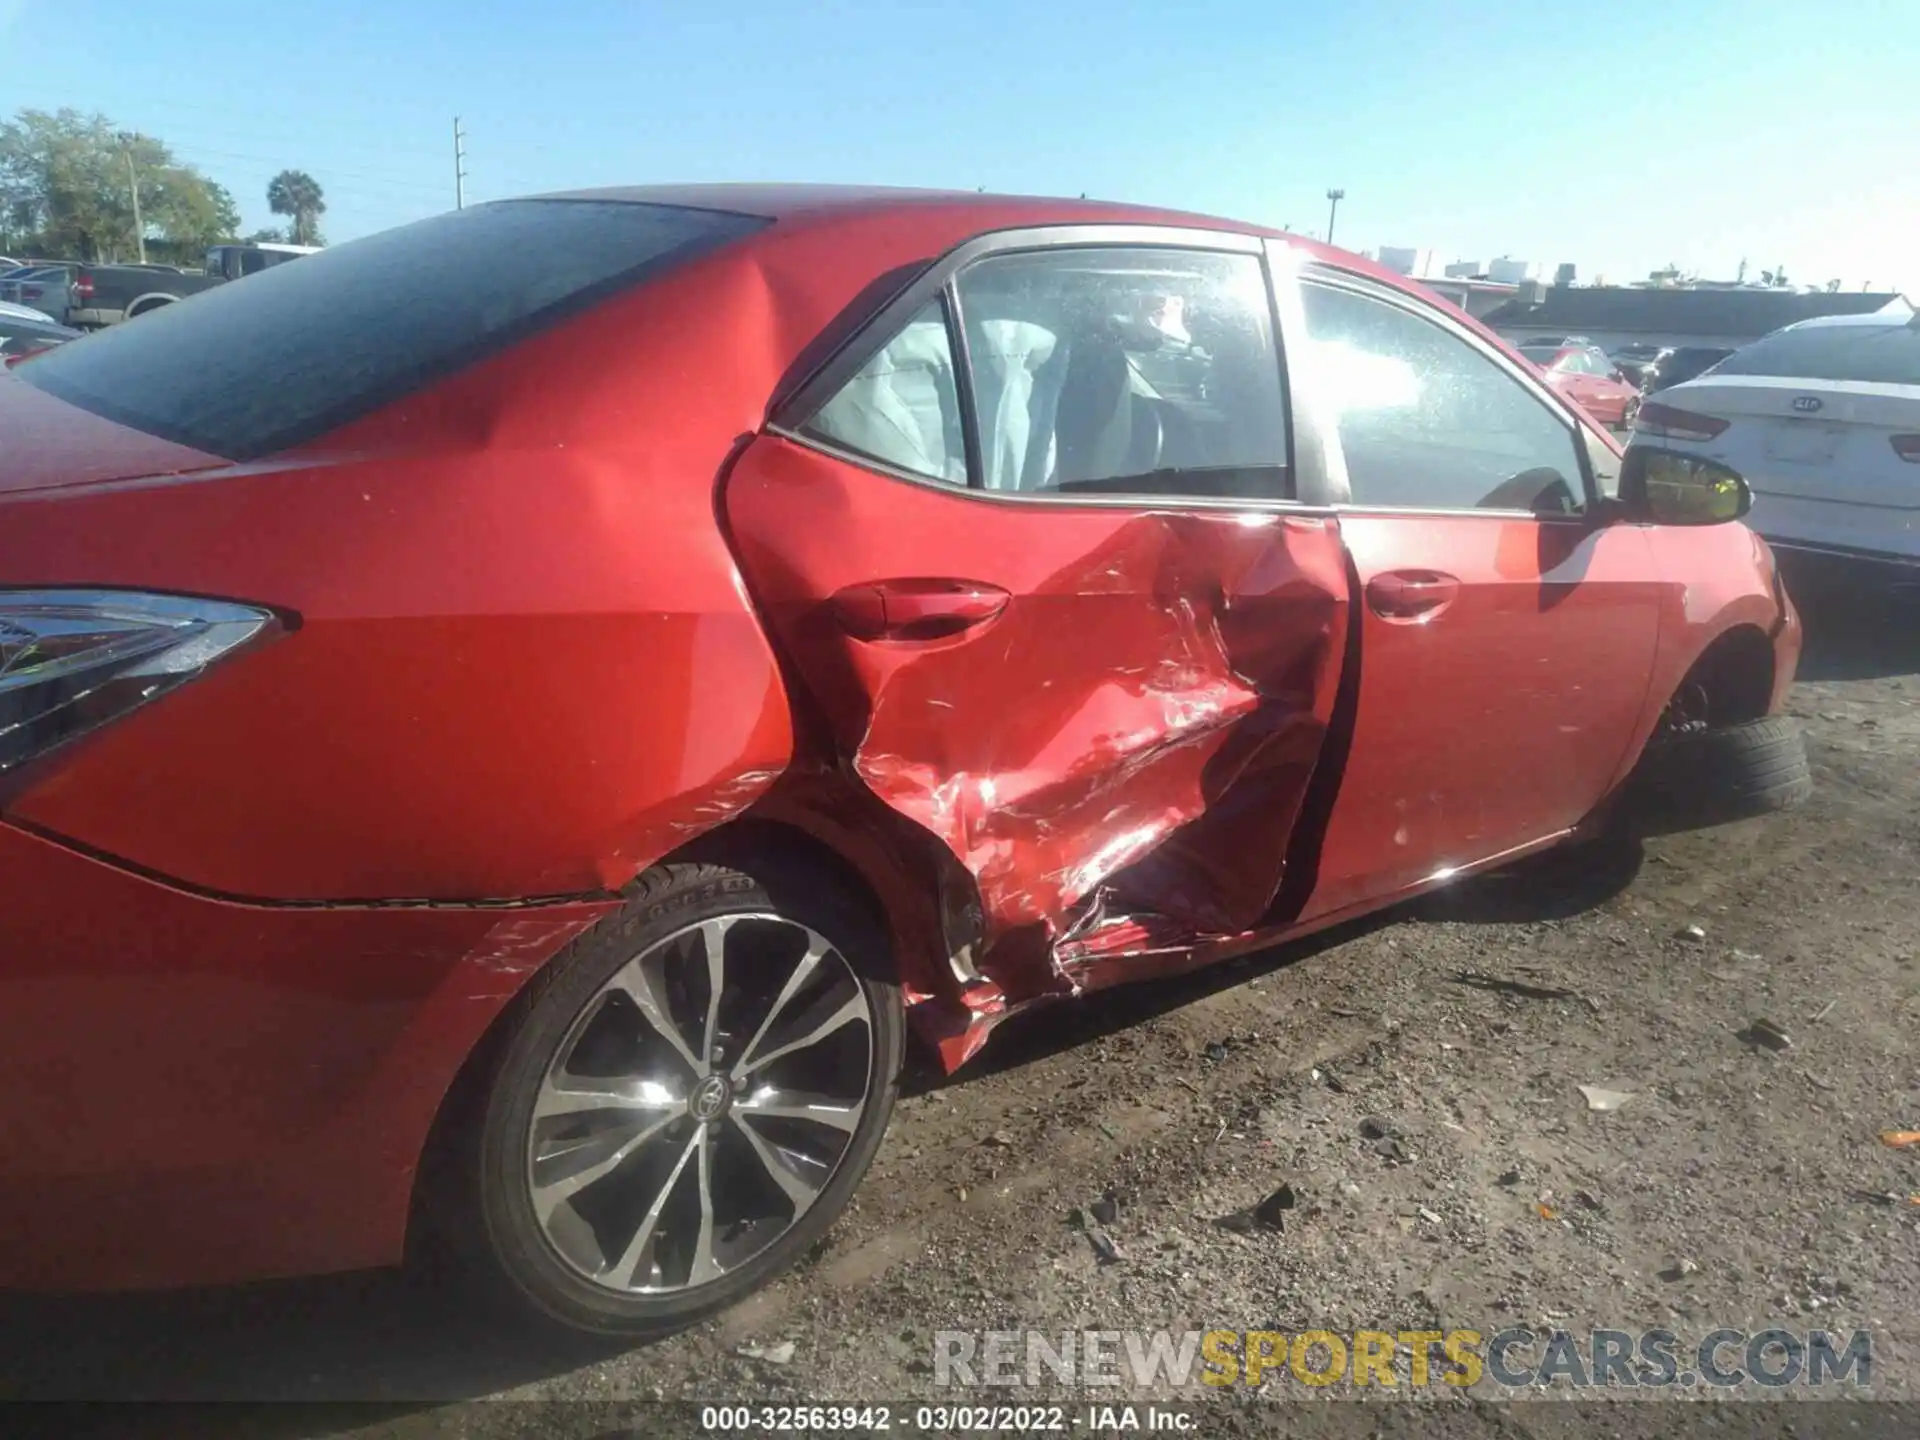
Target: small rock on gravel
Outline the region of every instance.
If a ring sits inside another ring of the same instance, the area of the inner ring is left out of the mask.
[[[786,1365],[792,1362],[796,1353],[796,1343],[791,1341],[785,1341],[769,1346],[763,1346],[749,1343],[739,1346],[737,1352],[741,1357],[752,1360],[757,1360],[776,1365]]]
[[[1777,1052],[1791,1049],[1794,1043],[1788,1033],[1776,1023],[1762,1017],[1756,1017],[1738,1034],[1738,1038],[1754,1046]]]

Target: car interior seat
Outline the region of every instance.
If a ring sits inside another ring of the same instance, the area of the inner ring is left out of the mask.
[[[943,320],[915,320],[873,358],[822,407],[808,427],[848,447],[918,474],[964,484],[966,480],[965,454],[946,330]]]

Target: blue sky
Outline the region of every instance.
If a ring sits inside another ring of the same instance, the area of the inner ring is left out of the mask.
[[[1713,278],[1782,265],[1795,282],[1893,283],[1920,297],[1920,23],[1909,0],[1827,0],[1816,8],[1754,0],[1606,0],[1538,5],[1238,0],[981,0],[949,6],[906,0],[731,0],[699,6],[581,0],[541,7],[482,6],[450,0],[169,6],[114,0],[0,0],[0,111],[73,105],[155,134],[235,192],[250,227],[267,224],[264,184],[283,165],[307,169],[326,187],[328,236],[340,241],[451,206],[453,116],[468,129],[470,201],[552,188],[672,180],[783,179],[938,185],[1152,202],[1323,231],[1328,185],[1346,188],[1335,239],[1354,248],[1419,245],[1453,256],[1576,262],[1582,278],[1635,279],[1669,260]]]

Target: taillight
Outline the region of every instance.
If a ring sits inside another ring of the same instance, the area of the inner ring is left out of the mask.
[[[1724,419],[1699,414],[1649,400],[1640,406],[1633,425],[1635,431],[1649,436],[1703,442],[1713,440],[1729,427],[1730,422]]]
[[[43,297],[45,293],[44,288],[39,286],[23,285],[21,289],[22,302],[39,299]]]
[[[1920,434],[1897,434],[1891,437],[1892,447],[1901,460],[1911,463],[1920,463]]]
[[[209,665],[254,637],[275,620],[268,611],[241,605],[126,592],[44,590],[0,592],[0,774],[114,720],[201,674]]]
[[[10,368],[33,356],[38,354],[51,347],[45,346],[38,346],[32,349],[11,354],[4,357],[4,364]]]
[[[75,295],[84,300],[91,300],[94,294],[94,283],[89,275],[82,273],[75,278],[71,287]]]

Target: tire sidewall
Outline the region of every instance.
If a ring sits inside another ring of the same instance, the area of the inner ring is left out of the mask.
[[[896,1093],[904,1043],[904,1022],[897,985],[888,971],[883,933],[873,919],[822,886],[769,884],[737,871],[702,865],[698,873],[635,901],[593,931],[555,963],[547,983],[528,1003],[498,1061],[478,1129],[476,1214],[489,1257],[516,1298],[570,1329],[602,1334],[638,1334],[685,1324],[743,1298],[789,1266],[829,1229],[864,1176],[883,1138]],[[554,1253],[535,1217],[525,1180],[525,1143],[540,1083],[582,1009],[621,966],[659,940],[691,925],[746,909],[777,913],[816,929],[845,956],[866,994],[873,1020],[867,1107],[834,1175],[802,1218],[757,1256],[697,1291],[644,1296],[618,1294],[585,1280]]]

